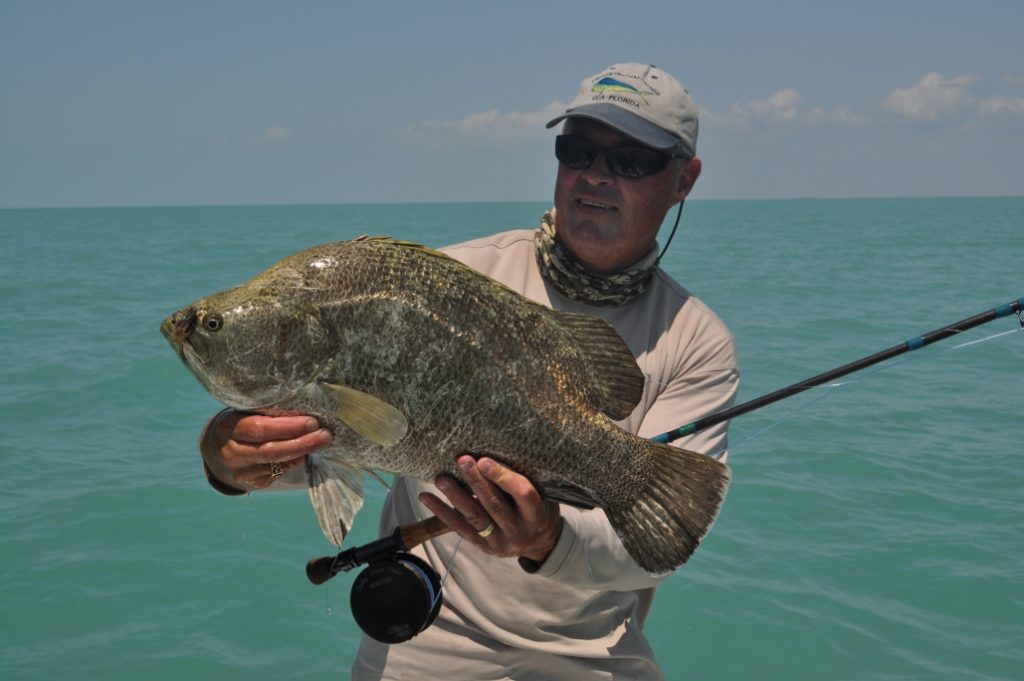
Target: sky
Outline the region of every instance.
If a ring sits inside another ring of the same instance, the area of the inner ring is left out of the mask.
[[[571,102],[582,80],[617,62],[655,63],[685,83],[701,111],[698,151],[704,171],[691,196],[700,199],[925,196],[1024,196],[1024,2],[917,0],[718,2],[411,1],[371,2],[102,1],[0,0],[0,208],[21,207],[493,201],[550,201],[555,173],[554,134],[543,125]]]

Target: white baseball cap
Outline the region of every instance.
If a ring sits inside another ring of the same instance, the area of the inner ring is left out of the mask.
[[[550,128],[568,118],[586,118],[600,122],[645,145],[656,149],[667,150],[678,145],[687,156],[695,156],[698,127],[698,109],[686,89],[670,74],[652,65],[633,63],[626,63],[612,66],[598,74],[582,81],[578,94],[564,114],[548,122],[546,127]]]

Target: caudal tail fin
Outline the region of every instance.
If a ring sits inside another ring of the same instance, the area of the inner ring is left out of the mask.
[[[627,551],[640,566],[652,573],[662,573],[679,567],[692,555],[716,518],[729,484],[730,476],[729,468],[713,458],[691,451],[651,442],[644,442],[653,460],[653,472],[644,493],[629,504],[611,508],[605,507],[605,512]]]

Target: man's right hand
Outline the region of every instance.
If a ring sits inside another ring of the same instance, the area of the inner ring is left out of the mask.
[[[306,455],[331,441],[331,433],[310,416],[266,416],[247,414],[228,409],[215,415],[205,428],[200,438],[200,449],[208,474],[224,486],[242,491],[249,491],[267,488],[290,470],[304,463]]]

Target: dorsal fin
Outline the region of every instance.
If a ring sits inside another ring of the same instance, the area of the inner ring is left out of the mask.
[[[405,248],[417,251],[423,254],[443,258],[441,259],[459,262],[453,258],[442,252],[419,243],[394,238],[387,236],[369,236],[364,234],[352,240],[356,242],[380,244]]]
[[[629,416],[642,397],[644,386],[644,376],[630,350],[616,330],[606,321],[592,315],[554,311],[560,324],[573,338],[576,346],[585,357],[590,370],[588,389],[591,405],[604,413],[613,420],[620,420]]]

